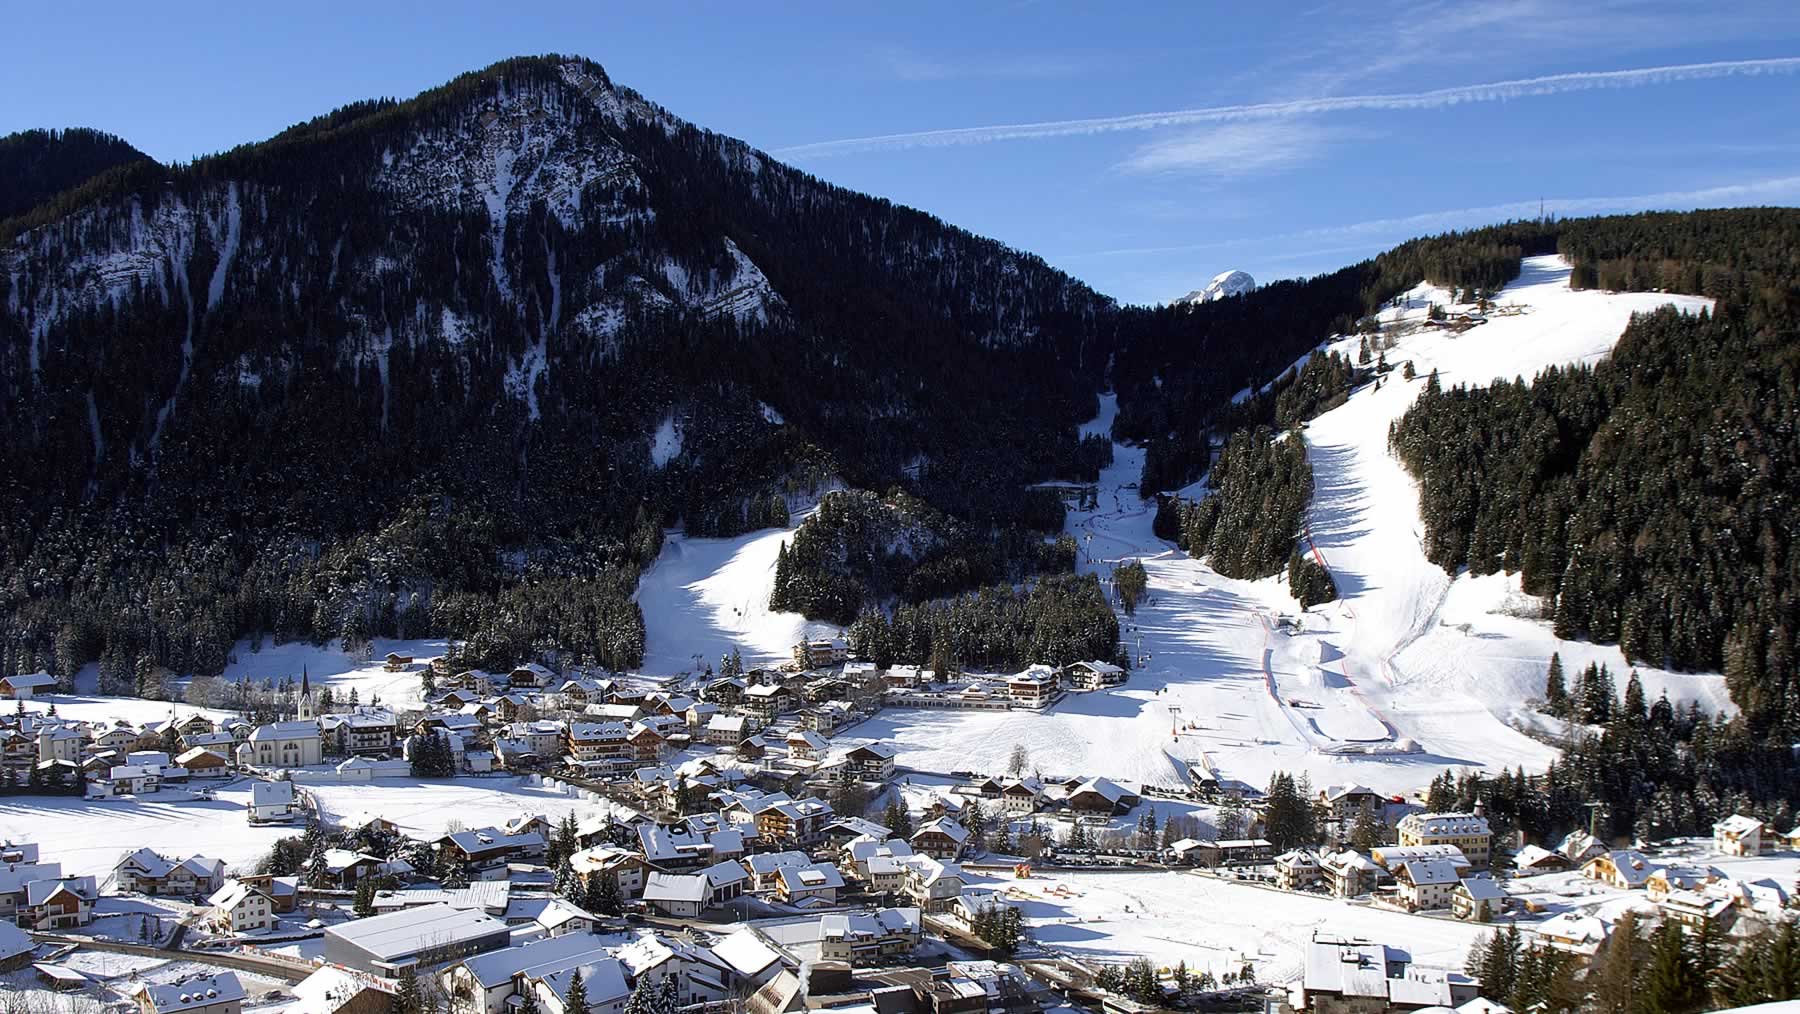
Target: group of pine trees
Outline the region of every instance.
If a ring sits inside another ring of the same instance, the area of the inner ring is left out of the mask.
[[[894,607],[890,613],[870,608],[857,617],[847,630],[851,649],[860,657],[880,665],[911,664],[928,666],[942,679],[966,667],[1017,668],[1036,663],[1060,665],[1083,660],[1111,660],[1119,653],[1119,622],[1096,575],[1060,574],[1041,577],[1022,588],[998,584],[946,599]]]
[[[1277,436],[1264,428],[1233,433],[1210,472],[1208,495],[1197,502],[1169,499],[1159,508],[1158,533],[1172,531],[1179,546],[1195,557],[1203,557],[1222,575],[1238,578],[1260,578],[1278,573],[1290,563],[1313,487],[1311,468],[1303,441],[1295,431]]]
[[[1746,940],[1727,942],[1710,930],[1690,932],[1670,920],[1649,931],[1631,911],[1621,916],[1608,938],[1584,970],[1575,956],[1544,944],[1525,942],[1516,925],[1492,933],[1472,946],[1466,969],[1482,982],[1481,995],[1516,1010],[1568,1014],[1578,1011],[1598,1011],[1607,1014],[1691,1014],[1726,1007],[1733,1008],[1800,998],[1800,931],[1791,920]]]
[[[1013,583],[1041,573],[1063,573],[1073,570],[1076,546],[1067,536],[1048,542],[1044,535],[1061,530],[1064,514],[1062,502],[1050,491],[1038,490],[1022,494],[1019,518],[1031,520],[1002,526],[974,524],[952,516],[897,487],[884,496],[861,490],[833,492],[822,499],[818,508],[778,550],[770,601],[771,610],[799,612],[810,618],[848,625],[862,610],[896,600],[917,603],[971,591],[987,585]]]

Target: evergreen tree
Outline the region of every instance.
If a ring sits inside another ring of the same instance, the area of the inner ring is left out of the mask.
[[[903,839],[910,839],[914,829],[908,810],[897,790],[885,809],[883,822],[891,836]]]
[[[586,988],[579,966],[571,971],[568,985],[564,999],[564,1009],[567,1014],[587,1014],[589,1007]],[[638,990],[634,990],[633,994],[627,1005],[627,1011],[631,1014],[641,1014],[641,1011],[632,1011],[630,1004],[638,1001]],[[645,989],[648,983],[640,982],[638,989]]]
[[[1560,653],[1553,653],[1550,660],[1545,683],[1545,709],[1547,714],[1560,718],[1568,716],[1568,696]]]
[[[1666,921],[1652,936],[1649,948],[1648,966],[1643,973],[1642,991],[1637,1000],[1636,1010],[1649,1014],[1692,1014],[1705,1008],[1707,993],[1706,983],[1680,925]]]

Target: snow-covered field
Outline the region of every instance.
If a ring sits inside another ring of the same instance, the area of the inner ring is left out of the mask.
[[[1183,960],[1192,971],[1235,972],[1249,961],[1263,981],[1286,982],[1301,975],[1304,947],[1315,933],[1355,936],[1406,948],[1422,964],[1462,968],[1469,946],[1487,927],[1434,918],[1424,918],[1313,894],[1292,893],[1185,872],[1034,872],[1029,880],[1003,879],[984,885],[1002,890],[1019,905],[1035,942],[1081,959],[1119,964],[1143,955],[1168,968]]]
[[[44,859],[63,863],[65,874],[107,876],[123,853],[143,846],[177,858],[199,853],[223,860],[229,869],[250,868],[280,838],[300,833],[301,825],[251,826],[247,819],[250,780],[238,780],[218,790],[215,801],[192,801],[183,790],[170,790],[144,797],[91,802],[76,798],[0,797],[0,839],[40,842]],[[438,782],[391,778],[361,785],[305,785],[326,815],[341,820],[362,813],[379,814],[398,823],[405,832],[422,837],[440,835],[453,820],[470,829],[500,823],[524,813],[544,814],[554,821],[571,812],[580,816],[607,811],[608,804],[545,790],[517,777],[487,777]]]
[[[1121,631],[1141,662],[1127,687],[1111,693],[1071,696],[1048,712],[889,711],[855,729],[856,738],[891,738],[901,747],[900,763],[928,770],[1003,769],[1015,743],[1023,743],[1040,771],[1172,784],[1194,763],[1212,764],[1224,778],[1262,787],[1274,770],[1306,771],[1315,786],[1352,780],[1395,794],[1416,789],[1442,768],[1543,767],[1554,755],[1552,748],[1515,730],[1513,722],[1529,723],[1523,701],[1541,692],[1544,665],[1555,650],[1571,669],[1602,660],[1622,678],[1628,666],[1616,648],[1556,640],[1546,622],[1516,617],[1517,578],[1451,578],[1423,557],[1416,485],[1386,450],[1387,426],[1413,402],[1434,367],[1444,384],[1481,384],[1568,362],[1592,362],[1610,349],[1633,313],[1672,303],[1694,312],[1708,303],[1694,297],[1568,290],[1568,265],[1555,257],[1527,258],[1521,277],[1498,298],[1523,310],[1456,336],[1426,330],[1404,336],[1386,358],[1397,370],[1309,424],[1305,436],[1315,472],[1315,496],[1306,520],[1310,537],[1336,578],[1342,598],[1305,614],[1301,633],[1282,633],[1276,619],[1300,614],[1281,577],[1253,582],[1227,580],[1151,532],[1152,506],[1136,496],[1143,449],[1120,445],[1102,478],[1097,510],[1071,513],[1067,524],[1082,546],[1080,569],[1106,575],[1117,560],[1142,558],[1150,577],[1148,599]],[[1728,706],[1720,677],[1642,670],[1647,690],[1716,709]],[[1422,285],[1383,317],[1399,323],[1420,321],[1433,300],[1448,305],[1449,293]],[[1116,405],[1109,395],[1086,432],[1108,432]],[[1397,369],[1410,358],[1419,378],[1405,383]],[[1352,336],[1332,346],[1354,357],[1358,340]]]
[[[797,613],[772,613],[767,606],[780,543],[792,537],[792,529],[766,529],[727,539],[690,538],[677,532],[669,535],[657,560],[642,576],[636,596],[644,615],[647,646],[643,672],[665,674],[698,670],[737,649],[748,666],[777,664],[792,660],[792,646],[804,638],[840,636],[834,625],[808,621]],[[795,515],[793,525],[801,523],[804,515]]]

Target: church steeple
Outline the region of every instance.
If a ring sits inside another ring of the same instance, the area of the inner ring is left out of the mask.
[[[297,703],[297,718],[302,721],[316,718],[314,697],[310,684],[307,667],[303,664],[303,673]]]

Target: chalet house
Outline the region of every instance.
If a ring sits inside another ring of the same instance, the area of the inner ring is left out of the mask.
[[[841,642],[829,639],[811,639],[794,644],[793,653],[795,663],[801,670],[815,670],[841,665],[848,660],[849,652],[848,647]]]
[[[615,878],[621,897],[627,899],[638,897],[653,869],[639,853],[618,846],[602,844],[581,850],[571,855],[568,861],[574,872],[586,882],[594,876],[604,877],[610,875]]]
[[[616,722],[596,723],[575,722],[569,724],[564,736],[564,750],[566,758],[574,764],[585,766],[611,767],[630,762],[633,758],[633,749],[629,740],[629,729],[624,723]]]
[[[313,885],[341,889],[351,889],[362,879],[379,874],[385,865],[384,861],[378,857],[345,849],[327,849],[322,855],[323,866],[322,881]]]
[[[1457,919],[1476,922],[1490,922],[1504,912],[1508,905],[1508,897],[1495,880],[1487,877],[1463,878],[1452,890],[1450,904],[1452,913]]]
[[[1476,869],[1487,868],[1490,858],[1492,833],[1485,818],[1475,814],[1465,813],[1414,813],[1403,818],[1398,825],[1399,844],[1403,846],[1452,845],[1460,849]]]
[[[13,921],[17,912],[26,902],[29,885],[37,881],[56,881],[62,879],[61,863],[42,863],[34,861],[19,861],[0,867],[0,916],[9,922]]]
[[[755,825],[759,834],[769,841],[789,841],[802,846],[814,844],[823,837],[823,828],[834,817],[830,805],[821,800],[811,797],[799,800],[781,800],[756,807],[754,814]]]
[[[414,664],[413,656],[390,651],[384,658],[384,672],[403,672]]]
[[[269,895],[242,880],[233,880],[214,892],[208,899],[207,920],[221,933],[234,934],[273,929],[276,924],[276,903]]]
[[[1564,871],[1570,868],[1569,862],[1560,854],[1537,845],[1525,845],[1518,850],[1513,859],[1513,865],[1516,876],[1524,877]]]
[[[1082,783],[1067,794],[1066,805],[1071,813],[1079,818],[1106,819],[1128,812],[1139,803],[1140,797],[1106,778],[1096,778]]]
[[[1383,807],[1382,797],[1364,785],[1348,784],[1328,786],[1319,792],[1316,805],[1326,819],[1347,827],[1365,815],[1373,817],[1379,814]]]
[[[115,766],[111,768],[105,779],[111,783],[113,793],[119,795],[140,795],[156,793],[161,789],[164,772],[160,766],[132,764]]]
[[[740,677],[728,677],[712,681],[703,688],[701,694],[703,700],[724,707],[736,706],[741,700],[742,696],[748,685],[746,680]]]
[[[928,913],[949,912],[966,886],[960,866],[955,863],[947,863],[928,856],[916,856],[897,858],[903,868],[903,891],[912,904]]]
[[[850,779],[867,782],[887,782],[894,776],[897,751],[892,745],[878,742],[859,745],[845,753],[846,773]]]
[[[692,704],[683,715],[685,722],[691,731],[703,734],[709,722],[720,710],[718,704],[703,701]]]
[[[611,682],[585,678],[564,680],[557,688],[556,693],[565,703],[582,704],[603,702],[610,691],[612,686]]]
[[[1607,852],[1605,844],[1585,830],[1575,830],[1566,835],[1553,851],[1565,860],[1568,868],[1575,868],[1586,864],[1589,860]]]
[[[1305,850],[1292,850],[1275,857],[1276,886],[1282,890],[1295,891],[1311,888],[1321,881],[1323,874],[1318,859],[1312,852]]]
[[[772,893],[779,887],[779,870],[788,867],[804,867],[812,864],[812,858],[802,851],[791,851],[755,853],[744,858],[742,864],[750,876],[745,889],[752,893]]]
[[[299,879],[295,877],[279,877],[268,874],[240,876],[237,880],[267,896],[271,901],[271,911],[277,915],[291,913],[297,909],[299,896]]]
[[[1090,691],[1125,684],[1128,674],[1120,667],[1111,663],[1096,661],[1075,662],[1063,668],[1061,673],[1064,686],[1071,690]]]
[[[22,929],[42,931],[73,928],[87,925],[91,920],[93,906],[98,897],[98,889],[94,876],[37,880],[25,884],[25,897],[14,913],[15,922]]]
[[[197,746],[184,752],[175,758],[175,763],[187,771],[190,778],[199,779],[222,778],[227,777],[231,774],[229,762],[226,757],[209,749]]]
[[[655,762],[662,759],[669,751],[667,740],[653,728],[643,725],[638,725],[633,727],[627,738],[633,758],[638,761]]]
[[[321,734],[331,741],[336,753],[361,756],[388,756],[395,752],[398,717],[389,709],[363,706],[346,713],[325,715],[320,718]]]
[[[1659,868],[1641,853],[1631,850],[1617,850],[1592,858],[1582,868],[1583,874],[1591,879],[1597,880],[1619,889],[1633,890],[1645,887],[1650,877]]]
[[[479,829],[456,832],[442,836],[433,843],[441,854],[476,867],[489,867],[502,864],[512,859],[542,854],[545,848],[544,838],[534,832],[512,835],[505,834],[497,828],[488,827]]]
[[[38,729],[36,759],[40,761],[49,760],[80,761],[85,736],[82,731],[70,725],[44,725]]]
[[[1538,939],[1559,950],[1585,958],[1592,958],[1609,935],[1609,928],[1600,918],[1571,911],[1557,914],[1539,924],[1535,929]]]
[[[1221,840],[1215,843],[1220,865],[1239,865],[1263,863],[1269,861],[1274,856],[1272,843],[1265,839],[1235,839]]]
[[[272,782],[257,782],[252,785],[252,798],[248,813],[248,818],[251,824],[288,822],[292,820],[299,808],[295,787],[291,781],[276,781]]]
[[[224,882],[224,865],[222,861],[198,856],[179,861],[168,859],[147,848],[140,848],[123,856],[114,869],[115,883],[120,891],[177,897],[194,897],[209,894],[218,889]]]
[[[777,871],[776,897],[788,905],[835,905],[838,891],[845,887],[841,874],[835,867],[824,863],[810,863],[803,866],[782,866]]]
[[[1016,704],[1025,708],[1040,709],[1054,702],[1060,689],[1056,671],[1045,665],[1033,665],[1024,671],[1009,677],[1007,684],[1008,697]]]
[[[128,751],[136,746],[138,739],[138,732],[126,725],[116,725],[95,735],[92,740],[92,748],[97,751],[111,750],[116,751]]]
[[[1664,918],[1678,924],[1691,933],[1710,931],[1722,933],[1730,930],[1737,914],[1736,900],[1728,895],[1683,890],[1670,893],[1658,903],[1658,910]]]
[[[735,745],[734,752],[738,758],[746,760],[758,760],[763,758],[767,751],[767,741],[761,735],[753,735],[744,738]]]
[[[1319,866],[1326,888],[1333,896],[1341,898],[1355,898],[1372,892],[1381,876],[1381,868],[1369,858],[1354,850],[1346,849],[1335,853],[1328,853],[1320,858]]]
[[[1043,786],[1036,777],[1035,778],[1010,779],[999,792],[1001,807],[1005,812],[1015,814],[1029,814],[1035,812],[1044,798]]]
[[[556,676],[549,668],[537,663],[530,663],[514,668],[508,675],[507,682],[510,687],[516,688],[539,689],[547,687],[556,681]]]
[[[821,960],[840,961],[854,965],[865,965],[910,954],[920,941],[920,912],[916,909],[883,908],[868,914],[850,914],[834,913],[823,916],[819,926],[819,947]]]
[[[910,844],[915,852],[942,860],[953,860],[960,856],[969,839],[969,831],[953,819],[941,818],[922,825],[911,837]]]
[[[746,739],[749,728],[749,719],[743,715],[732,715],[716,714],[709,720],[706,730],[706,738],[709,743],[720,746],[731,746],[741,743]]]
[[[1737,856],[1754,856],[1772,851],[1775,844],[1764,822],[1741,814],[1735,814],[1713,825],[1714,848],[1720,855]]]
[[[523,744],[525,749],[541,758],[552,759],[561,755],[564,726],[559,722],[543,720],[533,721],[514,721],[505,731],[508,738]]]
[[[829,748],[829,742],[818,733],[807,729],[796,729],[785,738],[789,758],[793,760],[812,761],[822,756]]]
[[[759,684],[750,687],[745,691],[739,706],[741,712],[766,724],[792,709],[792,695],[786,688],[776,684]]]
[[[1185,838],[1172,843],[1168,850],[1172,860],[1178,864],[1209,867],[1218,865],[1220,861],[1219,847],[1215,841]]]
[[[983,778],[976,782],[970,787],[973,793],[984,799],[998,799],[1006,783],[1000,778],[989,776]]]
[[[13,675],[0,678],[0,698],[20,700],[28,700],[54,691],[57,679],[43,670],[34,673]]]
[[[647,906],[666,916],[682,919],[697,919],[709,905],[710,889],[707,878],[699,873],[686,875],[662,872],[652,872],[644,886],[642,897]]]
[[[882,675],[882,685],[888,689],[907,690],[918,689],[925,681],[921,668],[915,665],[892,666]]]
[[[318,723],[311,721],[287,721],[258,726],[251,734],[245,744],[249,749],[250,763],[263,768],[284,767],[299,767],[323,763],[322,744]]]
[[[831,734],[847,721],[851,714],[849,705],[839,700],[828,700],[802,710],[798,716],[802,728],[825,735]]]

